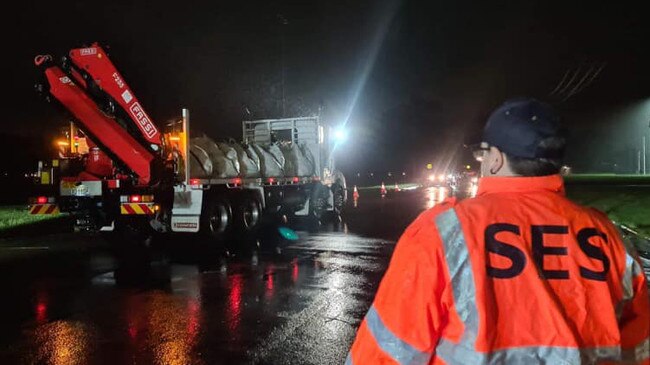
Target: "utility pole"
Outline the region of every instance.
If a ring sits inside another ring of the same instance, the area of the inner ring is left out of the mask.
[[[645,134],[644,132],[643,139],[643,175],[647,174],[646,173],[646,165],[645,161],[646,157],[646,150],[645,143],[646,137],[645,139]]]
[[[280,24],[280,38],[281,43],[280,47],[281,59],[281,113],[282,113],[281,117],[286,117],[285,110],[285,57],[285,29],[288,21],[283,14],[278,14],[277,17]]]

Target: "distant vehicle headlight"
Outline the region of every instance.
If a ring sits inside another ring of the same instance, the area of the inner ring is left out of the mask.
[[[434,174],[432,174],[428,176],[428,180],[431,181],[435,181],[436,177]]]

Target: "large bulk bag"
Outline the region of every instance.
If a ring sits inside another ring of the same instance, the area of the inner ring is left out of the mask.
[[[225,175],[229,177],[234,177],[240,175],[240,165],[237,153],[235,149],[227,143],[221,142],[217,144],[218,146],[223,153],[226,160],[226,168]]]
[[[240,176],[246,178],[250,178],[259,177],[260,173],[259,158],[253,149],[250,145],[243,145],[234,142],[230,142],[230,146],[231,146],[236,150],[240,168]]]
[[[308,157],[304,152],[298,145],[293,145],[292,148],[296,157],[296,170],[298,176],[314,176],[315,172],[313,157],[310,153]]]
[[[278,144],[274,143],[269,145],[266,148],[270,154],[274,155],[273,156],[276,160],[281,168],[284,168],[285,160],[284,156],[281,150],[280,149]]]
[[[224,178],[237,176],[237,171],[233,171],[232,163],[227,158],[215,142],[205,135],[203,136],[194,138],[191,140],[191,144],[206,151],[212,163],[212,173],[209,177],[216,178]]]
[[[283,155],[285,160],[284,167],[284,174],[288,176],[297,176],[296,165],[296,159],[295,152],[292,148],[292,143],[286,144],[280,144],[279,147]]]
[[[285,174],[289,176],[313,176],[314,172],[314,166],[312,161],[305,155],[300,147],[293,143],[290,143],[280,146],[285,158]]]
[[[260,164],[262,175],[266,177],[280,177],[284,175],[283,168],[284,162],[284,158],[282,154],[277,145],[269,145],[265,146],[255,144],[257,145],[252,145],[255,151],[260,159]],[[277,157],[279,153],[279,158]]]
[[[207,152],[202,148],[192,143],[190,147],[190,176],[193,178],[210,178],[212,174],[213,168],[212,162]]]
[[[302,174],[299,176],[309,176],[318,175],[318,172],[316,170],[316,166],[315,159],[310,149],[307,145],[303,144],[298,144],[297,146],[303,159],[305,160],[305,165],[307,170],[305,170],[306,174]]]

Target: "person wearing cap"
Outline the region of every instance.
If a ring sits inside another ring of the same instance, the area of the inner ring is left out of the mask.
[[[475,155],[481,161],[481,176],[477,197],[458,201],[452,198],[421,214],[402,234],[371,306],[361,323],[345,364],[584,364],[605,363],[650,364],[650,306],[646,280],[634,248],[623,240],[616,228],[602,212],[575,204],[565,197],[561,170],[565,139],[559,117],[549,105],[534,99],[513,99],[504,103],[491,114],[484,129],[483,140]]]

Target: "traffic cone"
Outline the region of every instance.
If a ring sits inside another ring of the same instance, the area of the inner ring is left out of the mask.
[[[380,192],[382,196],[386,195],[387,193],[387,192],[384,182],[382,182],[381,185]]]
[[[394,190],[395,192],[399,192],[400,190],[400,188],[398,184],[396,182]]]
[[[354,185],[353,190],[353,198],[354,200],[358,200],[359,196],[359,193],[356,185]]]

